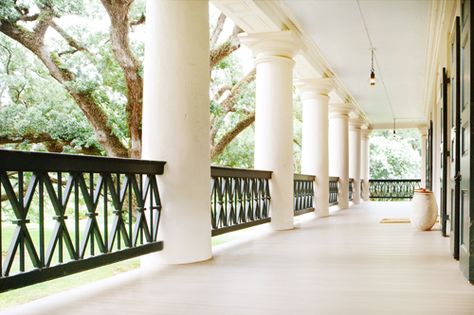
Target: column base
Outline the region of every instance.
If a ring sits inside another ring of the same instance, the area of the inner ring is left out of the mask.
[[[191,259],[184,259],[164,257],[163,253],[153,253],[148,255],[142,256],[140,260],[140,267],[146,269],[152,269],[158,267],[158,266],[169,265],[188,264],[197,263],[213,259],[212,253],[210,256],[206,255],[202,257],[195,257]]]
[[[271,226],[272,230],[277,231],[283,231],[290,230],[294,229],[294,225],[293,223],[289,224],[272,224],[271,222]]]
[[[314,213],[316,218],[321,218],[328,217],[329,215],[329,209],[325,210],[314,211],[316,212]]]

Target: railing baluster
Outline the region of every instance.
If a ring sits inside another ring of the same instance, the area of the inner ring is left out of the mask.
[[[127,174],[128,182],[128,212],[127,210],[128,216],[128,222],[129,234],[129,238],[131,241],[133,237],[132,233],[133,231],[132,224],[132,217],[133,215],[132,210],[133,206],[132,193],[132,178],[131,174]]]
[[[73,177],[74,189],[74,209],[75,223],[74,221],[75,229],[75,248],[76,254],[79,258],[80,252],[80,224],[79,219],[80,215],[79,202],[79,189],[78,178],[77,174],[71,174],[69,175]]]
[[[155,176],[163,173],[165,162],[135,160],[14,151],[0,150],[0,193],[7,195],[7,200],[0,201],[0,254],[5,246],[5,211],[8,210],[4,203],[9,203],[13,211],[15,230],[9,240],[10,244],[6,257],[0,255],[0,292],[55,278],[160,250],[164,247],[162,242],[156,241],[161,207]],[[150,221],[148,225],[143,213],[145,199],[143,181],[144,173],[149,179]],[[74,193],[73,208],[74,220],[73,224],[74,232],[69,231],[66,221],[69,211],[67,202]],[[108,222],[109,196],[113,204],[115,220],[114,231],[110,231]],[[28,224],[30,216],[35,216],[34,221],[38,220],[38,231],[34,231],[38,238],[32,238]],[[134,226],[133,208],[134,198],[137,198],[140,213]],[[140,242],[132,241],[133,227],[140,233]],[[123,206],[127,207],[128,225],[122,216]],[[81,211],[82,203],[86,205],[85,220]],[[117,175],[117,184],[112,180],[112,173]],[[121,187],[122,175],[127,179]],[[118,244],[114,245],[112,237],[116,238]],[[84,221],[84,232],[80,231]],[[64,185],[64,177],[68,178]],[[125,246],[121,245],[123,239]]]
[[[369,182],[369,192],[371,200],[402,200],[411,199],[414,193],[414,189],[420,187],[421,179],[391,179],[387,180],[381,179],[370,179]]]
[[[58,239],[58,259],[59,263],[63,263],[63,240],[62,235],[63,233],[61,225]],[[57,191],[58,201],[60,202],[62,199],[62,189],[61,184],[62,174],[61,172],[57,172]]]
[[[263,171],[245,170],[217,167],[211,167],[211,219],[212,235],[217,235],[260,224],[271,221],[268,211],[269,191],[267,188],[266,183],[271,176],[271,172]]]
[[[108,181],[107,175],[103,174],[101,174],[102,177],[104,182],[103,187],[103,218],[104,234],[103,232],[105,249],[104,253],[105,253],[109,252],[108,243],[108,194],[108,190],[107,179]]]
[[[313,203],[314,195],[314,186],[315,176],[304,175],[298,174],[294,174],[294,185],[293,183],[294,191],[294,214],[299,215],[310,212],[314,211]]]
[[[93,199],[94,193],[94,178],[93,173],[89,173],[89,195],[93,205],[94,201]],[[91,230],[95,227],[91,227],[93,228],[89,231],[90,256],[94,256],[95,252],[95,243],[93,230]],[[88,208],[88,215],[91,221],[92,221],[91,224],[93,224],[92,222],[94,213],[92,213]]]
[[[338,204],[338,184],[339,178],[337,177],[330,177],[329,180],[329,205],[334,205]]]
[[[2,205],[2,201],[0,198],[0,278],[3,277],[3,246],[2,248],[3,240],[3,220],[2,216],[3,210]],[[0,180],[0,196],[2,196],[2,180]],[[0,172],[0,177],[3,176]]]
[[[19,171],[18,176],[18,197],[19,201],[20,209],[22,212],[20,220],[20,224],[24,224],[25,217],[24,208],[24,200],[23,196],[24,192],[24,182],[23,184],[24,176],[23,178],[24,173]],[[23,231],[22,229],[20,230],[19,239],[20,259],[19,264],[19,268],[20,272],[24,272],[25,270],[25,253],[24,242]]]
[[[39,236],[40,256],[41,266],[42,268],[45,264],[45,240],[44,219],[44,191],[43,176],[39,176],[39,185],[38,189],[39,199]]]

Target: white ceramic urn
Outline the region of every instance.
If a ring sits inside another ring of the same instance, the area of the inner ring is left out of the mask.
[[[435,223],[438,215],[438,211],[436,201],[432,192],[428,190],[422,189],[416,189],[413,197],[411,203],[412,208],[411,215],[411,224],[417,229],[423,231],[427,231],[431,229]]]

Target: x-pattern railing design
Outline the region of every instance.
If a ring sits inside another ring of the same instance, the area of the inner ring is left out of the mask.
[[[294,174],[294,214],[299,215],[310,212],[314,211],[313,201],[315,193],[314,190],[314,186],[315,176],[304,175],[300,174]]]
[[[369,179],[369,185],[370,199],[375,200],[396,200],[411,199],[413,196],[415,188],[420,188],[421,183],[421,179],[391,179],[387,180],[383,179]]]
[[[211,167],[211,224],[213,236],[268,222],[270,221],[270,199],[269,180],[271,177],[271,172],[263,171],[247,170],[218,167]]]
[[[338,190],[339,184],[339,177],[330,177],[329,180],[329,205],[336,205],[338,204],[338,200],[339,188]]]
[[[163,173],[164,162],[160,162],[53,154],[32,153],[0,150],[0,193],[7,195],[7,205],[0,203],[3,208],[0,213],[9,206],[13,217],[11,221],[15,226],[10,238],[8,251],[4,258],[0,256],[1,273],[0,282],[0,291],[24,286],[160,250],[164,244],[157,239],[161,208],[161,204],[156,176]],[[6,233],[1,227],[8,228],[5,218],[0,217],[0,252]]]

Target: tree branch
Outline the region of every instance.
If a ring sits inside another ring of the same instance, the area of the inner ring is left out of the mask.
[[[144,14],[142,14],[139,19],[135,20],[130,22],[129,25],[131,27],[136,26],[142,24],[144,24],[146,22],[146,18]]]
[[[19,20],[24,21],[34,21],[38,19],[39,18],[39,14],[38,13],[31,15],[29,15],[29,9],[26,7],[22,7],[18,5],[15,5],[14,8],[20,15]],[[15,2],[16,4],[16,1]]]
[[[237,123],[232,129],[222,136],[216,145],[211,148],[211,160],[213,160],[221,154],[229,143],[233,140],[244,130],[252,124],[255,120],[255,111]]]
[[[224,25],[226,20],[226,17],[224,13],[220,13],[219,17],[218,17],[216,25],[212,32],[212,33],[210,37],[210,46],[211,48],[214,47],[217,42],[218,39],[223,30]]]
[[[226,91],[229,91],[234,87],[230,85],[225,85],[221,87],[220,87],[216,93],[214,95],[214,100],[217,102],[222,96]]]
[[[43,143],[49,152],[63,152],[64,146],[68,145],[73,147],[73,140],[65,139],[56,139],[47,133],[39,133],[41,134],[36,134],[10,135],[6,135],[0,136],[0,145],[11,144],[18,144],[26,142],[31,143]],[[78,153],[90,155],[101,155],[100,149],[94,146],[88,147],[83,147],[74,151]]]
[[[214,68],[217,64],[236,50],[240,47],[240,42],[237,35],[244,31],[237,26],[235,26],[233,31],[229,38],[223,43],[215,48],[211,49],[210,54],[210,69]]]
[[[294,144],[295,144],[301,148],[302,145],[301,144],[295,137],[293,140]]]
[[[60,36],[64,38],[68,45],[75,49],[74,53],[75,52],[78,51],[82,51],[88,53],[90,56],[90,52],[82,45],[70,35],[62,28],[53,21],[51,21],[51,26]],[[57,54],[60,56],[64,54],[65,52]]]
[[[228,95],[221,103],[221,105],[225,112],[230,112],[235,111],[235,105],[237,97],[239,96],[248,85],[249,84],[255,80],[256,76],[256,69],[254,68],[248,73],[237,83],[233,86]]]
[[[49,26],[51,25],[53,17],[53,13],[51,8],[49,7],[42,7],[41,11],[37,20],[39,20],[38,21],[34,29],[34,32],[37,38],[41,38],[42,41]]]
[[[13,56],[13,55],[10,49],[6,46],[0,43],[0,47],[2,47],[7,53],[8,54],[6,63],[5,64],[5,70],[7,75],[9,75],[11,74],[10,69],[11,60]]]

